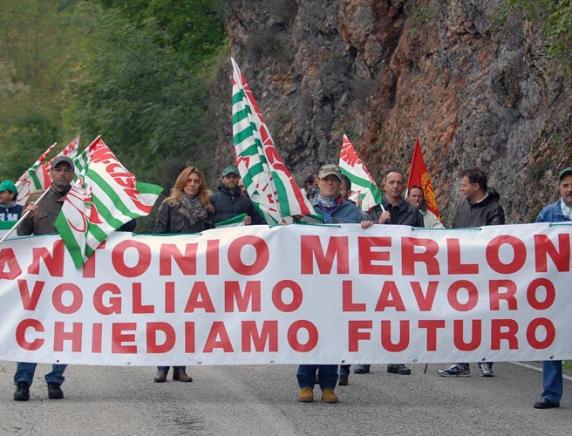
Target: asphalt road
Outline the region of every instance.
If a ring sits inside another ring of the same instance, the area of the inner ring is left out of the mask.
[[[350,375],[350,385],[336,388],[340,400],[339,404],[326,404],[319,401],[308,404],[296,401],[297,390],[294,366],[209,367],[189,368],[194,381],[188,384],[170,381],[164,384],[153,384],[154,367],[96,367],[72,366],[66,371],[65,400],[48,400],[43,377],[48,365],[39,365],[29,402],[18,403],[12,400],[14,363],[0,361],[0,435],[175,435],[188,434],[211,435],[370,435],[393,434],[430,435],[568,435],[572,434],[572,383],[565,381],[565,395],[560,409],[536,410],[531,407],[540,394],[542,375],[534,370],[510,364],[495,364],[497,377],[489,379],[478,378],[475,367],[471,378],[440,378],[435,371],[442,365],[431,365],[426,375],[422,373],[424,365],[414,365],[411,377],[386,374],[385,366],[373,366],[370,375]],[[319,386],[314,395],[319,399]]]

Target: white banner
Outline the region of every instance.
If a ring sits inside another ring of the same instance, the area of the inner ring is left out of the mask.
[[[571,226],[539,224],[495,226],[478,229],[437,230],[378,225],[366,230],[352,224],[337,226],[254,226],[209,230],[200,235],[139,235],[116,233],[78,271],[57,236],[29,237],[9,241],[0,246],[0,360],[111,365],[187,365],[327,363],[368,363],[544,360],[572,358],[572,319]]]

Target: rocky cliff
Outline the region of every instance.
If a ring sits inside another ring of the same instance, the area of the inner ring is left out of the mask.
[[[548,59],[540,30],[535,24],[511,14],[505,19],[500,18],[500,0],[401,1],[375,0],[231,0],[227,27],[231,42],[231,55],[237,59],[265,114],[282,157],[299,180],[326,162],[337,162],[342,134],[348,135],[379,184],[388,169],[397,168],[407,172],[415,139],[420,138],[439,204],[446,219],[450,218],[460,198],[458,191],[458,170],[479,165],[488,173],[491,185],[500,192],[509,222],[518,223],[532,221],[542,204],[555,198],[556,175],[559,169],[572,163],[572,80],[553,59]],[[210,116],[220,121],[214,171],[233,159],[228,152],[231,141],[229,62],[219,73]]]

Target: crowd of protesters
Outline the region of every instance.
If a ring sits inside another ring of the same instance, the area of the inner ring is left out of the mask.
[[[317,174],[304,178],[303,191],[325,223],[360,223],[363,230],[375,225],[402,225],[431,228],[444,228],[443,224],[427,207],[421,186],[411,187],[404,198],[404,175],[398,170],[388,171],[383,180],[383,202],[364,213],[351,199],[351,181],[340,172],[338,165],[328,164],[322,166]],[[248,197],[236,166],[229,166],[223,170],[220,185],[215,193],[210,192],[201,169],[189,165],[179,174],[169,196],[160,204],[153,229],[154,233],[187,233],[200,232],[214,227],[218,223],[243,214],[243,225],[263,224],[264,220]],[[56,219],[73,177],[74,165],[72,160],[62,156],[54,159],[50,173],[52,184],[47,194],[38,202],[31,196],[24,210],[16,202],[18,192],[13,182],[6,180],[0,183],[0,222],[13,222],[18,220],[25,210],[27,216],[18,226],[18,234],[22,235],[54,233]],[[457,209],[452,224],[452,228],[475,227],[505,224],[505,217],[499,194],[488,186],[486,174],[478,167],[462,171],[460,190],[464,198]],[[299,401],[310,402],[314,400],[314,385],[318,384],[322,391],[322,401],[333,403],[339,401],[335,392],[336,384],[345,385],[349,383],[350,365],[341,365],[339,375],[337,365],[304,365],[298,367]],[[560,171],[558,178],[559,199],[543,208],[536,222],[563,222],[572,220],[572,166]],[[559,407],[562,391],[562,366],[560,361],[544,362],[543,375],[544,392],[533,407],[541,409]],[[14,401],[28,401],[36,364],[19,362],[14,379],[16,386]],[[51,372],[45,375],[49,399],[63,399],[64,364],[54,364]],[[461,362],[437,372],[444,377],[465,377],[471,375],[469,363]],[[184,366],[174,366],[173,381],[192,382]],[[412,371],[403,364],[393,364],[386,367],[389,373],[408,376]],[[494,377],[492,362],[479,362],[479,376]],[[158,367],[154,382],[161,383],[167,381],[169,366]],[[354,368],[355,374],[368,374],[371,365],[363,364]],[[134,227],[134,222],[122,230],[131,231]]]

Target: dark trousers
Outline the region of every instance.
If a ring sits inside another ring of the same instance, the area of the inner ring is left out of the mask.
[[[31,386],[37,365],[37,363],[18,362],[16,372],[14,376],[14,381],[16,384],[20,382],[25,382]],[[67,366],[66,364],[54,364],[51,371],[44,376],[46,383],[56,383],[60,385],[64,382],[65,378],[63,374]]]
[[[300,388],[310,387],[313,388],[315,383],[317,372],[318,382],[322,389],[331,388],[335,388],[338,377],[338,365],[299,365],[297,372],[297,380]]]
[[[169,371],[170,366],[158,366],[157,369],[162,371],[167,372]],[[186,371],[186,366],[173,366],[174,371],[175,370],[178,370],[183,369],[181,370]]]

